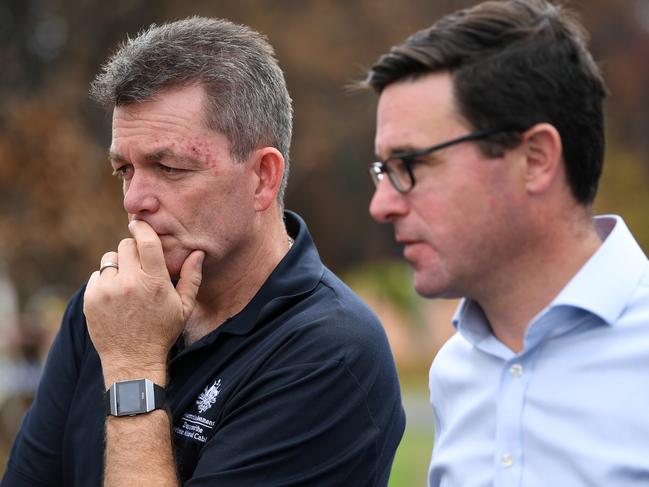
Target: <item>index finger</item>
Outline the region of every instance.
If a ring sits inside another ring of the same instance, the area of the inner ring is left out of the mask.
[[[135,239],[140,260],[140,264],[144,272],[151,275],[168,276],[164,255],[161,242],[157,234],[149,224],[140,220],[132,220],[128,226],[129,230]]]

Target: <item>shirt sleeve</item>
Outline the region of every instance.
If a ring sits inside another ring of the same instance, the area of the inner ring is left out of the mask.
[[[189,487],[260,485],[271,486],[308,485],[313,486],[351,485],[355,486],[380,485],[376,482],[380,431],[369,410],[365,393],[354,376],[344,364],[338,360],[293,366],[269,371],[242,389],[229,407],[219,429],[204,448],[193,476],[185,485]]]
[[[83,353],[84,345],[82,302],[83,288],[71,300],[64,315],[61,328],[53,341],[34,400],[23,421],[12,448],[5,475],[0,485],[2,487],[44,486],[53,487],[63,485],[63,477],[61,457],[63,437],[71,400],[77,383],[79,356]]]

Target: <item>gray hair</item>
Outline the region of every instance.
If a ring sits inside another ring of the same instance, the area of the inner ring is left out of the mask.
[[[158,26],[153,24],[133,38],[127,39],[109,59],[90,86],[91,97],[107,108],[150,100],[155,94],[164,89],[200,83],[205,89],[208,99],[206,123],[209,128],[225,135],[229,139],[231,156],[238,162],[244,162],[255,148],[262,146],[273,146],[281,152],[285,160],[285,169],[277,199],[282,207],[289,170],[289,156],[292,128],[292,105],[283,74],[278,64],[272,47],[264,36],[248,27],[220,19],[193,17]]]

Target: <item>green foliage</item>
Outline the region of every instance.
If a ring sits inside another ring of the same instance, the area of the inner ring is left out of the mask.
[[[382,301],[386,301],[395,306],[398,311],[406,316],[409,322],[417,322],[418,301],[422,299],[416,293],[412,285],[412,272],[408,264],[402,261],[378,261],[365,263],[346,273],[343,278],[348,285],[358,292],[367,292]]]

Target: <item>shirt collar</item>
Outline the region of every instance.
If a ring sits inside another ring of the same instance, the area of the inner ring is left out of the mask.
[[[265,317],[275,314],[280,308],[284,308],[292,298],[309,292],[315,288],[323,274],[324,268],[314,243],[305,223],[296,213],[285,210],[284,217],[287,230],[290,237],[294,239],[294,243],[286,255],[280,262],[250,302],[244,309],[221,326],[223,332],[242,335],[250,332],[259,325],[263,324]]]
[[[294,239],[293,245],[246,307],[234,316],[225,321],[221,326],[185,349],[180,337],[173,355],[182,351],[188,351],[201,348],[214,342],[221,333],[226,333],[234,335],[245,335],[267,322],[271,317],[280,314],[291,305],[293,299],[313,290],[321,280],[325,268],[321,261],[317,250],[305,223],[300,216],[290,210],[284,210],[284,217],[286,228],[290,237]]]
[[[594,217],[594,226],[603,242],[601,246],[569,282],[551,303],[549,307],[567,306],[584,310],[596,315],[610,325],[614,324],[622,313],[646,271],[647,258],[621,217],[614,215]]]
[[[552,301],[533,321],[545,315],[552,309],[564,307],[586,311],[600,317],[605,323],[614,324],[623,311],[646,271],[648,261],[644,253],[635,240],[622,218],[616,215],[606,215],[593,218],[594,226],[603,242],[599,248]],[[464,298],[453,316],[453,326],[470,342],[476,346],[481,344],[489,348],[498,347],[491,343],[493,334],[482,309],[478,303],[469,298]]]
[[[469,298],[464,298],[460,303],[452,319],[452,324],[461,335],[473,345],[488,353],[505,358],[509,358],[514,353],[498,340],[493,334],[487,319],[480,305],[475,301]]]

